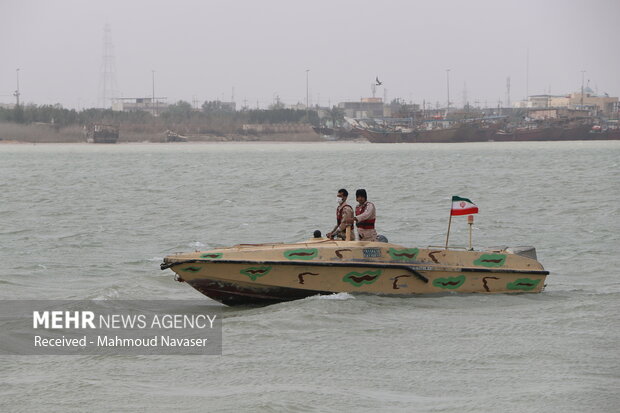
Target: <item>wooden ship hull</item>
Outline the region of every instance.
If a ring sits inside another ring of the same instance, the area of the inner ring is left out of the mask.
[[[430,143],[434,142],[438,143],[447,142],[454,142],[459,128],[457,127],[449,128],[425,130],[414,130],[405,132],[397,131],[386,131],[363,129],[361,131],[362,136],[372,143],[410,143],[421,142]]]
[[[590,140],[620,140],[620,129],[609,129],[605,130],[597,131],[592,130],[588,132],[588,136]]]
[[[203,294],[226,305],[268,304],[305,298],[310,296],[343,293],[374,294],[399,297],[447,293],[537,293],[542,291],[548,273],[536,259],[535,249],[531,247],[477,251],[436,248],[410,248],[385,242],[335,241],[322,238],[299,243],[277,244],[239,245],[227,248],[176,254],[165,257],[160,268],[175,271],[177,281],[185,282]]]
[[[511,131],[499,131],[495,134],[493,139],[497,141],[541,141],[558,140],[558,136],[557,129],[550,127],[546,127],[544,128],[529,128],[518,129]]]
[[[593,130],[589,124],[557,126],[526,129],[518,129],[511,131],[499,131],[494,135],[493,139],[497,141],[560,141],[583,140],[616,140],[620,139],[620,130],[611,130],[599,131]]]

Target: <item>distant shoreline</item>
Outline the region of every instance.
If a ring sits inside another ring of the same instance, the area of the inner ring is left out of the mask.
[[[35,123],[26,125],[0,122],[0,143],[87,143],[83,128],[77,125],[65,127],[60,127],[56,125]],[[200,142],[211,143],[234,142],[322,142],[326,141],[313,131],[309,132],[255,133],[246,135],[240,134],[225,134],[219,135],[207,134],[193,135],[189,137],[189,143]],[[166,132],[156,133],[150,133],[129,131],[121,129],[118,144],[127,143],[166,143]]]
[[[334,141],[323,140],[319,141],[296,141],[274,140],[246,141],[200,141],[178,142],[161,142],[139,141],[131,141],[119,142],[115,144],[96,144],[89,142],[36,142],[7,140],[0,140],[0,146],[5,145],[17,145],[22,146],[47,145],[51,146],[56,145],[78,145],[104,147],[139,145],[143,146],[154,145],[172,145],[179,146],[199,144],[200,145],[212,145],[233,144],[237,145],[258,144],[288,144],[292,143],[304,145],[308,145],[320,143],[331,144],[355,143],[360,144],[370,144],[370,142],[362,140]]]
[[[169,144],[182,145],[190,143],[295,143],[341,143],[345,142],[362,143],[371,143],[371,141],[363,137],[351,140],[328,140],[313,132],[254,132],[250,134],[189,134],[187,142],[166,142],[166,132],[156,133],[137,132],[121,129],[119,139],[116,145],[127,144]],[[0,144],[93,144],[88,142],[83,128],[77,125],[65,127],[49,124],[36,123],[24,125],[12,123],[0,122]],[[539,142],[570,141],[581,142],[619,140],[614,137],[608,138],[591,135],[588,139],[542,139],[520,140],[497,140],[497,142]],[[429,143],[462,143],[491,142],[495,140],[483,141],[467,141],[449,141],[425,142]],[[98,143],[93,145],[103,146],[115,144]]]

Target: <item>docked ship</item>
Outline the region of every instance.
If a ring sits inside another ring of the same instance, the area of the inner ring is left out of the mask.
[[[496,120],[476,120],[461,123],[456,133],[454,141],[459,142],[485,142],[494,140],[495,135],[503,124],[503,119],[498,119]]]
[[[597,125],[593,125],[591,129],[588,132],[588,133],[592,140],[620,140],[620,128],[616,127],[612,127]]]
[[[565,124],[559,123],[538,125],[534,124],[504,129],[498,131],[494,136],[494,140],[501,141],[559,141],[582,140],[592,140],[619,139],[620,137],[612,134],[598,134],[592,131],[592,124],[585,122],[579,123],[569,123]]]
[[[418,142],[435,143],[464,142],[482,142],[492,140],[504,120],[503,116],[486,119],[464,119],[459,121],[433,120],[422,121],[412,125],[394,124],[386,124],[380,125],[376,123],[362,124],[361,133],[367,140],[373,143],[414,143]]]
[[[534,126],[530,127],[526,126],[527,127],[519,127],[503,129],[496,132],[492,140],[501,141],[535,141],[558,140],[559,136],[559,132],[557,128],[547,127],[540,127]]]
[[[381,125],[373,121],[367,121],[365,122],[359,122],[357,128],[360,134],[371,143],[404,143],[427,142],[450,142],[454,141],[460,126],[447,122],[428,121],[413,125],[404,123],[386,124]]]
[[[589,115],[559,112],[555,109],[541,111],[531,111],[508,115],[497,115],[469,116],[469,113],[458,113],[454,112],[449,115],[436,115],[429,119],[399,118],[388,117],[367,119],[353,119],[345,118],[355,132],[372,143],[410,143],[423,142],[438,143],[504,141],[559,141],[582,140],[620,140],[620,130],[617,120],[607,120]]]
[[[395,297],[410,297],[419,295],[449,293],[537,293],[542,291],[548,273],[538,261],[534,247],[485,249],[477,251],[430,247],[426,248],[408,247],[385,242],[347,241],[336,241],[325,238],[314,238],[307,241],[298,243],[243,244],[230,247],[170,255],[164,258],[161,269],[171,269],[176,275],[177,281],[184,282],[210,298],[228,305],[268,304],[305,298],[311,296],[346,292],[351,293],[376,294]]]
[[[459,129],[455,127],[448,128],[428,129],[411,129],[389,130],[365,129],[361,130],[362,136],[372,143],[404,143],[427,142],[453,142]]]

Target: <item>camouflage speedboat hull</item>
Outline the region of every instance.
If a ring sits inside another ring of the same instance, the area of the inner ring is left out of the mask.
[[[394,244],[378,242],[338,241],[319,239],[301,243],[245,245],[166,256],[161,267],[175,271],[177,280],[187,283],[205,295],[227,305],[268,304],[299,299],[314,295],[346,292],[400,296],[446,293],[537,293],[542,291],[548,273],[536,259],[535,251],[532,247],[494,249],[483,251],[475,251],[433,248],[409,248]]]

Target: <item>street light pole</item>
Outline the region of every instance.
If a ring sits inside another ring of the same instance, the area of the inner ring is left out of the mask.
[[[19,96],[20,98],[19,83],[19,73],[20,69],[18,67],[16,70],[16,75],[17,87],[15,92],[14,95],[16,98],[16,105],[18,106],[20,105]]]
[[[583,70],[581,71],[582,75],[582,79],[581,92],[581,97],[580,102],[581,108],[579,109],[583,110],[584,100],[584,78],[585,70]]]
[[[156,116],[157,116],[157,110],[155,106],[155,72],[156,71],[152,70],[152,104],[154,109],[153,111],[153,115]]]
[[[447,79],[447,112],[449,111],[450,105],[450,88],[449,77],[449,73],[451,69],[446,69]]]
[[[307,69],[306,70],[306,109],[309,110],[309,71],[311,70]]]

